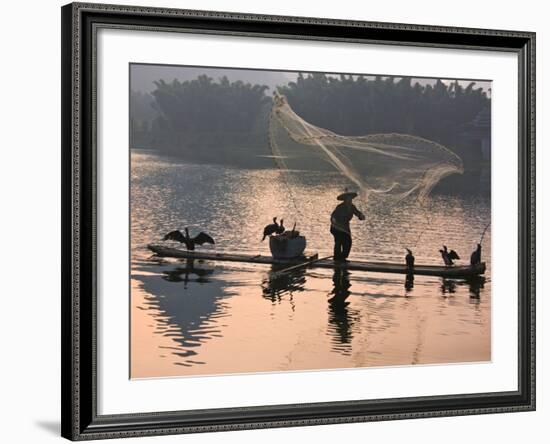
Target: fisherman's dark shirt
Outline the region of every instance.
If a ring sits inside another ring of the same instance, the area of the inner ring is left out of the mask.
[[[347,206],[344,202],[337,206],[331,215],[331,227],[344,232],[350,233],[350,222],[354,215],[360,218],[364,215],[352,204]]]

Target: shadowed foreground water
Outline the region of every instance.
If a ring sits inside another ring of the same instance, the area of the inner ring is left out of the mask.
[[[484,361],[490,360],[491,329],[490,230],[485,234],[483,255],[489,266],[487,276],[466,281],[417,276],[412,282],[401,275],[310,268],[274,277],[270,266],[212,261],[182,261],[152,258],[146,243],[157,242],[168,231],[189,227],[192,234],[204,229],[216,239],[216,245],[202,248],[254,254],[268,253],[268,242],[260,242],[262,229],[274,216],[283,217],[288,228],[297,220],[297,228],[308,238],[308,249],[329,256],[332,244],[328,223],[330,212],[337,203],[335,197],[344,185],[338,176],[303,173],[293,182],[292,200],[278,170],[237,170],[219,166],[181,164],[143,152],[132,152],[131,374],[133,378],[252,372]],[[489,198],[434,196],[428,206],[432,215],[427,219],[426,210],[410,204],[389,208],[379,204],[364,205],[359,199],[356,204],[368,215],[365,222],[353,221],[354,244],[351,258],[403,262],[405,245],[414,249],[417,263],[441,263],[438,251],[443,242],[456,250],[466,262],[490,217]]]

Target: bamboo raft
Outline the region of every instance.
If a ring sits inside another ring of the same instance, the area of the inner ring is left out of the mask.
[[[150,244],[148,248],[158,256],[185,259],[210,260],[219,261],[241,262],[271,265],[286,265],[290,266],[316,260],[318,256],[317,254],[308,254],[299,258],[276,259],[271,256],[263,255],[254,255],[214,252],[202,252],[190,251]],[[310,267],[335,269],[333,268],[343,268],[349,270],[385,273],[410,274],[405,264],[357,261],[349,261],[342,264],[329,259],[315,261]],[[436,276],[448,278],[466,278],[484,274],[486,269],[485,261],[475,266],[465,265],[448,266],[425,265],[415,265],[413,272],[416,275]]]

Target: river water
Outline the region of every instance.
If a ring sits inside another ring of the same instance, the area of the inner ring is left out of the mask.
[[[345,184],[338,174],[303,172],[293,174],[290,188],[279,170],[242,170],[222,166],[186,164],[144,151],[131,151],[131,378],[137,378],[322,369],[486,361],[491,360],[491,304],[490,227],[483,239],[483,259],[489,265],[485,277],[465,281],[416,276],[412,285],[401,275],[309,268],[273,278],[271,266],[229,262],[197,261],[192,262],[156,258],[146,249],[147,243],[160,243],[163,235],[172,230],[188,227],[192,235],[204,230],[216,240],[216,245],[198,247],[201,251],[214,250],[269,255],[268,241],[260,242],[263,228],[274,216],[284,218],[287,229],[293,226],[307,237],[308,250],[327,256],[332,253],[332,237],[328,230],[329,217]],[[381,202],[354,202],[368,216],[364,222],[353,219],[352,228],[354,242],[350,259],[395,262],[404,262],[405,246],[413,249],[417,264],[442,264],[438,251],[443,243],[456,250],[462,258],[457,263],[466,263],[490,218],[490,199],[486,196],[451,196],[433,195],[423,207],[409,202],[390,206]]]

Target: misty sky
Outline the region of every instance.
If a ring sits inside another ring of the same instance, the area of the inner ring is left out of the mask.
[[[298,72],[268,71],[245,69],[230,69],[160,65],[154,65],[132,64],[130,72],[131,74],[131,89],[135,91],[140,91],[149,93],[155,90],[154,81],[161,79],[167,82],[171,82],[175,79],[182,81],[195,79],[200,75],[205,74],[215,79],[225,76],[231,81],[235,81],[240,80],[246,83],[264,84],[268,86],[272,89],[276,86],[285,84],[290,81],[294,81],[297,78]],[[491,83],[490,81],[469,80],[459,80],[460,84],[465,87],[472,81],[476,81],[476,87],[481,87],[485,91],[489,92]],[[423,85],[427,84],[434,83],[436,79],[422,78],[413,78],[413,79]],[[443,83],[452,83],[455,79],[443,79]],[[339,74],[332,74],[338,77]]]

